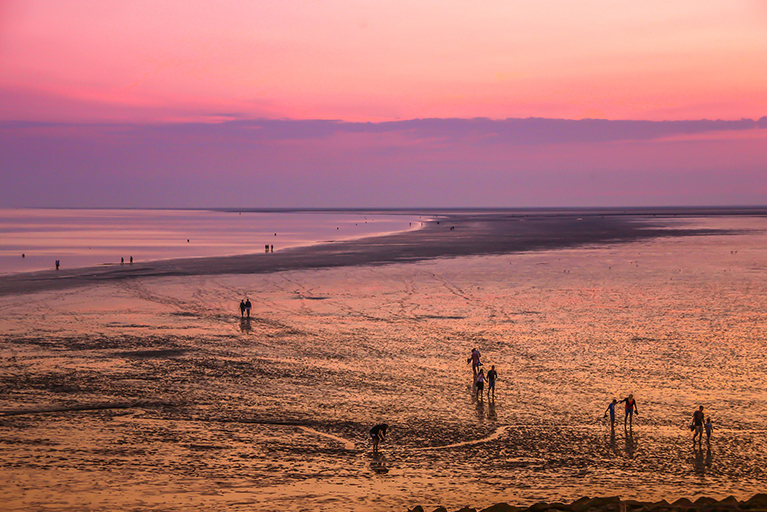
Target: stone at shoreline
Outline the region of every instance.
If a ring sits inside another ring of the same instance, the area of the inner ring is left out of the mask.
[[[540,502],[527,507],[519,507],[510,505],[506,503],[499,503],[481,510],[480,512],[699,512],[735,512],[742,510],[752,512],[767,512],[767,494],[759,493],[742,502],[731,496],[718,501],[708,497],[700,497],[693,502],[687,498],[680,498],[672,503],[664,500],[655,503],[632,500],[621,501],[619,497],[609,497],[595,498],[583,497],[569,504]],[[464,507],[456,512],[477,512],[476,508]],[[417,506],[408,512],[424,512],[423,507]],[[449,512],[443,507],[439,507],[432,512]]]

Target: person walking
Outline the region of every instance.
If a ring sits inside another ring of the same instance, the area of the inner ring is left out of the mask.
[[[470,357],[467,362],[471,363],[474,376],[476,377],[478,371],[481,364],[480,360],[481,354],[477,348],[473,348]]]
[[[498,375],[493,364],[487,374],[488,388],[488,397],[489,399],[492,391],[492,397],[495,398],[495,390],[496,382]]]
[[[480,369],[475,381],[476,393],[477,399],[481,399],[483,395],[484,385],[486,379],[485,378],[484,370]]]
[[[615,416],[615,408],[617,404],[618,403],[616,399],[613,399],[611,403],[608,405],[606,411],[605,409],[604,417],[606,418],[609,412],[610,417],[611,427],[612,428],[614,428]]]
[[[702,441],[704,425],[704,407],[701,405],[698,410],[693,413],[691,424],[691,428],[694,432],[692,440],[694,446],[697,437],[699,445],[702,445]]]
[[[624,428],[625,429],[628,423],[629,428],[633,427],[633,415],[636,413],[638,416],[638,410],[636,402],[632,393],[627,397],[617,403],[625,403],[625,407]]]
[[[245,305],[245,309],[247,317],[248,318],[250,318],[251,314],[251,310],[252,306],[250,301],[249,298],[246,298]]]
[[[707,438],[707,443],[710,443],[710,440],[714,426],[712,422],[710,415],[709,417],[707,417],[705,425],[704,425]]]
[[[242,300],[241,301],[239,306],[240,308],[241,314],[241,318],[244,317],[246,307],[244,299]]]

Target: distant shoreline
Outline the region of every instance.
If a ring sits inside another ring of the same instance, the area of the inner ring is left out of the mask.
[[[93,267],[33,272],[0,276],[0,296],[85,286],[116,280],[152,277],[266,273],[294,270],[423,261],[443,257],[494,255],[577,247],[594,244],[622,243],[655,238],[730,234],[730,231],[685,228],[669,225],[664,219],[711,216],[767,216],[767,207],[717,208],[618,208],[568,209],[491,209],[484,210],[434,209],[403,209],[395,211],[405,214],[429,215],[433,218],[422,229],[333,243],[283,249],[275,253],[149,261],[122,266]],[[383,212],[383,209],[342,211]]]

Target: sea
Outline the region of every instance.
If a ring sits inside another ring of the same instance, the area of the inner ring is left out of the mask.
[[[0,297],[0,445],[0,498],[6,510],[115,510],[404,511],[420,504],[425,510],[483,508],[502,502],[526,507],[541,501],[569,503],[584,496],[611,496],[648,501],[733,497],[742,500],[767,488],[767,218],[754,216],[700,216],[663,221],[715,233],[502,255],[443,258],[412,263],[287,271],[264,274],[125,279],[81,288]],[[494,366],[499,376],[495,394],[476,394],[468,358],[478,348],[485,371]],[[689,421],[701,405],[714,426],[710,439],[693,444]],[[626,424],[621,403],[614,426],[604,414],[608,404],[632,394],[639,412]],[[366,217],[341,215],[326,224],[330,231],[350,231]],[[390,425],[379,454],[372,454],[369,429],[380,422]],[[189,228],[164,230],[159,239],[180,238],[179,251],[196,239]],[[240,214],[200,212],[213,226],[237,224]],[[253,303],[252,318],[241,318],[238,301],[247,295]],[[180,214],[139,212],[140,218]],[[270,233],[252,239],[256,251]],[[392,228],[414,221],[394,218]]]
[[[327,242],[334,242],[413,229],[420,226],[426,218],[410,214],[368,212],[213,210],[111,209],[0,209],[0,274],[53,269],[58,259],[63,269],[129,263],[131,257],[136,261],[235,255],[265,252],[267,244],[270,251]]]

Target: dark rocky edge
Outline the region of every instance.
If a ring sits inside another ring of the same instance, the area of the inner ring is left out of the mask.
[[[665,500],[657,502],[646,502],[631,500],[622,500],[618,497],[609,497],[595,498],[583,497],[569,504],[540,502],[528,507],[513,506],[506,503],[501,503],[482,509],[465,507],[455,512],[553,512],[557,511],[570,512],[701,512],[726,511],[730,512],[747,511],[752,512],[767,511],[767,494],[759,493],[745,501],[739,501],[731,496],[718,501],[712,498],[706,497],[699,498],[693,502],[686,498],[681,498],[671,503]],[[408,512],[426,512],[422,506],[416,506]],[[449,512],[445,507],[438,507],[432,512]]]

